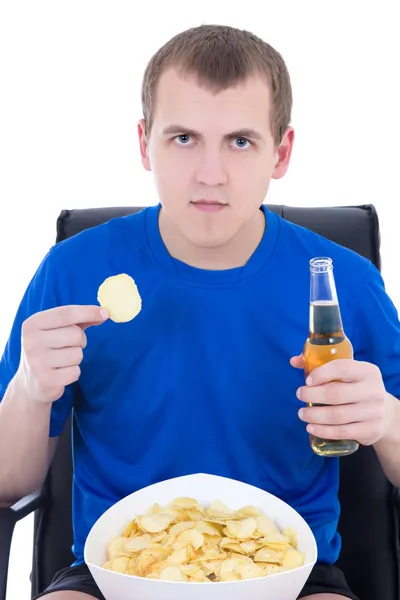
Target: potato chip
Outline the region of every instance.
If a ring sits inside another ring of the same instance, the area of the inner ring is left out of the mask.
[[[254,562],[264,562],[277,564],[282,565],[284,559],[285,551],[279,551],[271,549],[264,547],[257,551],[254,557]]]
[[[186,497],[180,497],[171,502],[171,507],[177,507],[183,509],[194,509],[200,511],[200,506],[198,502],[194,499]]]
[[[169,514],[172,518],[175,523],[191,520],[186,511],[177,507],[176,507],[169,506],[163,509],[164,514]]]
[[[127,566],[126,574],[135,576],[139,575],[137,567],[137,557],[133,557],[129,559],[128,568]]]
[[[162,531],[158,534],[154,534],[151,536],[152,542],[157,543],[163,541],[167,538],[167,535],[166,531]]]
[[[143,514],[147,515],[156,514],[163,512],[167,512],[168,511],[163,511],[162,508],[159,503],[155,503]]]
[[[133,319],[141,311],[142,305],[142,301],[137,287],[133,278],[125,273],[109,277],[98,287],[97,299],[102,308],[107,310],[111,320],[118,323],[127,322]]]
[[[224,504],[217,500],[212,502],[209,508],[206,509],[206,514],[210,517],[217,518],[221,520],[224,519],[230,519],[235,515],[234,511],[230,509]]]
[[[139,556],[136,563],[137,567],[138,575],[142,576],[146,575],[147,569],[152,565],[157,562],[156,557],[156,556],[148,551],[144,550]]]
[[[263,569],[258,565],[254,563],[250,563],[252,564],[244,564],[240,566],[239,573],[242,579],[248,579],[253,578],[264,577],[265,573]]]
[[[236,563],[241,565],[246,564],[253,564],[253,562],[254,562],[252,558],[248,556],[232,553],[231,558],[235,560]]]
[[[222,550],[240,553],[245,554],[245,552],[241,547],[237,540],[235,540],[231,538],[222,538],[222,539],[219,545]]]
[[[127,540],[125,539],[127,538],[119,537],[116,537],[112,538],[108,546],[108,558],[111,562],[116,558],[117,558],[125,553],[124,550],[124,545]]]
[[[298,536],[296,531],[295,531],[292,527],[288,526],[282,529],[282,534],[288,538],[289,538],[289,541],[290,545],[297,549],[298,540]]]
[[[203,533],[204,538],[205,542],[204,543],[203,548],[214,548],[218,547],[222,539],[223,539],[222,534],[219,536],[212,535],[214,536],[212,536],[206,533]]]
[[[264,577],[296,568],[304,564],[305,556],[297,550],[297,533],[290,527],[279,529],[272,519],[255,507],[246,506],[234,511],[218,500],[205,507],[201,507],[197,500],[187,497],[175,498],[166,508],[155,502],[142,515],[138,515],[126,525],[122,535],[111,538],[107,548],[107,558],[103,565],[105,569],[129,575],[170,581],[214,583]]]
[[[213,573],[218,577],[219,577],[221,565],[223,561],[221,560],[214,560],[212,561],[206,561],[202,563],[202,566],[203,570],[208,571],[208,573]]]
[[[231,558],[227,558],[221,563],[220,572],[219,576],[221,581],[229,581],[233,579],[240,579],[240,576],[238,572],[240,565],[235,559]]]
[[[164,513],[158,513],[156,514],[144,515],[139,521],[141,528],[150,533],[159,533],[164,530],[168,528],[172,521],[171,515]]]
[[[227,526],[228,536],[238,539],[247,539],[251,537],[254,533],[257,528],[257,520],[253,517],[249,517],[239,521],[228,521]]]
[[[203,573],[204,573],[203,569],[197,564],[181,564],[179,565],[182,572],[182,573],[190,577],[195,573],[198,571],[203,571]]]
[[[279,550],[279,546],[287,546],[290,542],[289,538],[278,532],[276,533],[270,533],[268,534],[264,537],[257,540],[259,544],[267,544],[270,546],[274,545],[278,547]]]
[[[131,553],[135,553],[140,552],[145,549],[149,547],[149,546],[153,541],[151,536],[145,534],[141,536],[128,538],[122,538],[122,548],[124,552]]]
[[[257,525],[257,529],[262,533],[263,537],[264,537],[271,533],[279,533],[279,530],[276,525],[268,516],[263,514],[257,517],[256,516]]]
[[[211,536],[219,536],[221,535],[219,530],[214,526],[210,524],[203,521],[200,521],[195,524],[196,527],[201,533],[210,535]]]
[[[248,557],[235,556],[235,557],[224,560],[221,565],[220,574],[220,581],[228,581],[244,579],[245,577],[241,574],[244,574],[251,569],[259,574],[256,576],[263,576],[264,572],[260,569],[256,569],[257,565],[255,565],[251,559],[246,560]]]
[[[193,509],[185,509],[185,512],[189,519],[193,521],[201,521],[204,519],[204,515],[201,511]]]
[[[201,582],[205,582],[209,581],[206,576],[203,570],[202,569],[198,569],[189,575],[189,579],[190,581]]]
[[[256,517],[260,515],[262,515],[261,514],[260,510],[255,507],[251,506],[246,506],[242,508],[235,512],[235,517],[237,518]]]
[[[226,521],[232,518],[233,515],[229,515],[231,516],[227,516],[225,520],[222,520],[217,518],[205,517],[203,520],[208,523],[221,526],[221,527],[225,527],[226,525]]]
[[[196,525],[196,523],[192,521],[183,521],[185,522],[181,522],[177,523],[171,527],[169,531],[169,535],[173,536],[177,536],[180,533],[184,531],[189,529],[193,529]]]
[[[266,563],[259,563],[261,567],[264,571],[265,575],[271,575],[279,573],[284,572],[284,568],[276,564]]]
[[[111,570],[119,573],[123,573],[123,574],[127,571],[129,564],[129,558],[127,557],[119,557],[117,558],[116,558],[112,561]]]
[[[167,561],[168,564],[173,564],[177,565],[189,563],[188,549],[187,547],[183,547],[176,550],[175,550],[168,556]]]
[[[260,547],[259,543],[253,540],[249,540],[247,541],[241,542],[239,546],[241,551],[241,553],[243,553],[247,555],[251,555],[255,553]]]
[[[240,576],[237,572],[233,571],[231,571],[227,573],[221,578],[221,581],[227,582],[232,581],[238,581],[242,578]]]
[[[185,546],[189,544],[196,550],[201,547],[204,543],[204,536],[197,528],[193,528],[182,532],[178,535],[174,544],[181,546]]]
[[[190,543],[187,547],[188,557],[190,561],[194,561],[197,559],[198,555],[196,551]]]
[[[126,527],[123,532],[122,535],[122,537],[129,537],[137,532],[137,524],[135,520],[132,520]]]
[[[149,573],[158,568],[153,566],[157,563],[160,563],[166,559],[171,554],[171,549],[166,548],[159,544],[154,544],[146,549],[142,551],[137,559],[136,565],[139,575],[144,576]]]
[[[216,548],[212,548],[206,549],[204,546],[202,549],[203,554],[197,559],[200,561],[206,561],[223,560],[227,558],[227,554],[223,550]]]
[[[188,580],[186,576],[182,573],[181,569],[177,566],[170,566],[166,567],[160,572],[159,579],[163,579],[169,581],[186,581]]]
[[[302,566],[304,563],[304,555],[300,552],[290,546],[288,546],[282,565],[285,570],[290,570]]]

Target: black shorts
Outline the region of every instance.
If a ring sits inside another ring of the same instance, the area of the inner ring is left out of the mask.
[[[303,598],[308,595],[320,593],[331,593],[340,594],[352,600],[358,600],[355,594],[351,592],[347,584],[343,573],[339,568],[334,565],[322,564],[316,564],[308,580],[298,598]],[[88,594],[99,600],[105,600],[105,599],[96,584],[87,566],[84,564],[77,566],[69,567],[57,573],[49,587],[34,599],[42,598],[48,594],[60,591],[76,591]]]

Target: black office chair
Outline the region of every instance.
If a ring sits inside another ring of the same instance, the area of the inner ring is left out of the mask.
[[[399,531],[400,509],[400,493],[387,481],[372,447],[361,447],[354,455],[340,459],[340,499],[342,508],[339,529],[343,542],[339,565],[344,571],[350,586],[361,600],[400,600],[400,538]],[[35,510],[32,576],[32,596],[40,592],[49,584],[56,571],[71,564],[74,559],[71,551],[72,539],[71,504],[71,418],[63,432],[51,467],[43,489],[22,500],[12,507],[0,509],[0,600],[5,600],[9,554],[12,535],[15,523]],[[380,244],[377,214],[372,205],[348,207],[300,208],[273,205],[268,208],[284,218],[314,231],[342,245],[350,248],[369,259],[380,269]],[[126,207],[63,211],[57,220],[57,243],[87,228],[95,226],[112,218],[127,215],[141,209]]]

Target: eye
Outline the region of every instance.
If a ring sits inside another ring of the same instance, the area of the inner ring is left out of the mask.
[[[244,137],[238,137],[234,139],[235,145],[236,148],[241,149],[245,149],[253,145],[251,141]]]
[[[189,143],[191,139],[192,136],[188,134],[181,134],[172,139],[175,139],[173,140],[179,144],[177,145],[189,145]]]

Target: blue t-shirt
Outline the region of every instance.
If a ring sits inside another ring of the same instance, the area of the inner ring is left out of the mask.
[[[318,256],[330,256],[334,262],[334,271],[345,331],[353,343],[356,359],[378,364],[388,392],[400,397],[400,326],[396,310],[386,294],[380,273],[368,260],[304,228],[294,225],[263,208],[267,227],[261,242],[245,266],[222,271],[195,269],[170,256],[162,240],[158,226],[159,205],[85,231],[51,248],[32,280],[20,305],[0,366],[0,399],[19,366],[21,323],[33,313],[59,305],[97,303],[97,288],[108,277],[125,271],[135,279],[143,301],[142,312],[132,321],[122,325],[110,321],[86,331],[88,340],[78,384],[69,385],[61,399],[52,405],[50,436],[59,436],[73,405],[73,450],[74,466],[73,503],[74,549],[77,563],[83,562],[83,547],[90,528],[101,514],[123,497],[149,484],[172,477],[201,472],[235,478],[268,491],[293,506],[310,524],[317,540],[319,561],[333,563],[341,550],[337,526],[340,508],[338,502],[339,460],[319,457],[311,450],[306,425],[297,416],[301,403],[296,397],[296,389],[304,383],[304,373],[288,364],[291,357],[301,353],[308,330],[309,302],[309,259]]]

